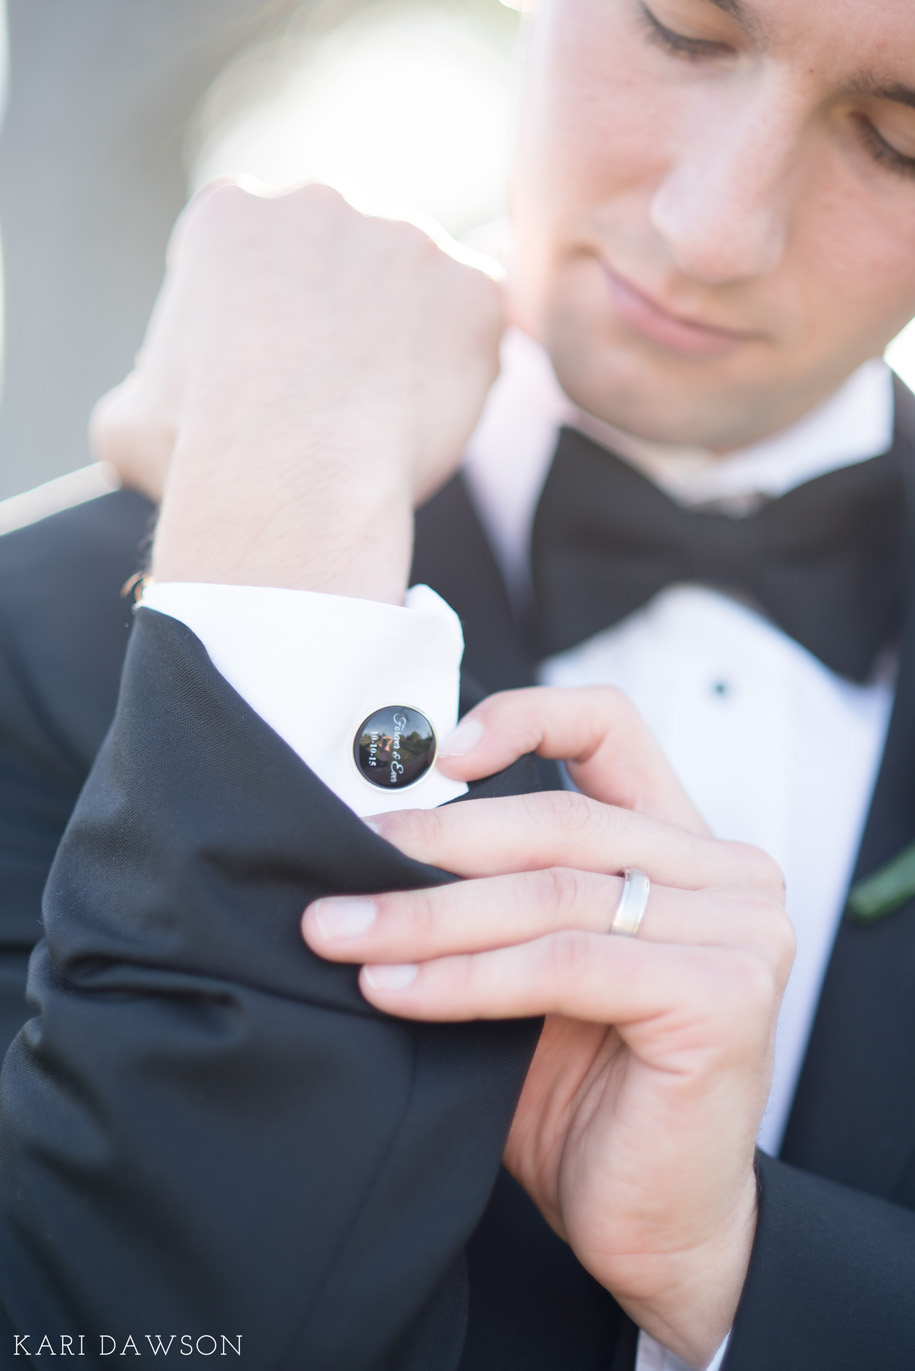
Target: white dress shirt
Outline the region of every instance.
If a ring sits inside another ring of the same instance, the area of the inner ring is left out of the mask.
[[[553,685],[616,684],[633,698],[714,833],[756,844],[773,854],[785,873],[798,950],[779,1022],[772,1092],[760,1132],[760,1147],[775,1154],[779,1148],[884,746],[893,695],[893,663],[888,661],[865,686],[842,679],[756,612],[726,595],[698,585],[673,585],[618,624],[541,664],[540,681]],[[144,592],[145,605],[183,620],[200,638],[221,673],[341,798],[362,815],[400,807],[432,807],[463,791],[434,770],[406,791],[382,792],[361,777],[352,762],[353,733],[360,720],[382,704],[411,704],[429,715],[441,737],[455,722],[461,639],[452,612],[426,588],[414,589],[405,609],[302,592],[215,586],[158,584]],[[683,504],[714,504],[736,516],[820,474],[870,458],[890,447],[893,423],[892,373],[878,358],[862,366],[833,397],[788,431],[729,456],[636,441],[575,410],[560,389],[543,350],[517,332],[503,344],[503,368],[469,447],[465,472],[513,597],[522,601],[530,591],[526,543],[560,423],[572,423],[617,451]],[[683,1364],[643,1333],[636,1371],[678,1371]]]

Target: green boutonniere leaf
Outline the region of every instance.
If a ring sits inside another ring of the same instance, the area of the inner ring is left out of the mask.
[[[915,896],[915,842],[913,842],[875,872],[855,884],[850,893],[848,904],[849,912],[861,923],[871,923],[895,910]]]

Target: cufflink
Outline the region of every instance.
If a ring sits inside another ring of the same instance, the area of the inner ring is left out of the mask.
[[[431,721],[421,711],[405,706],[390,706],[375,711],[365,719],[356,732],[353,748],[354,761],[361,776],[372,785],[389,790],[407,788],[424,777],[435,761],[437,742]]]

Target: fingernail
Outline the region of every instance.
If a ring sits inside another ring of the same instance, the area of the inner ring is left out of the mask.
[[[381,830],[378,822],[373,818],[362,816],[362,822],[373,832],[380,835]]]
[[[377,914],[376,906],[372,901],[359,899],[335,899],[318,901],[314,907],[314,918],[324,936],[329,940],[341,940],[355,937],[367,931],[374,924]]]
[[[365,978],[373,988],[385,990],[400,990],[406,988],[414,982],[418,973],[418,968],[416,964],[380,964],[364,967]]]
[[[439,756],[445,757],[465,755],[474,749],[482,739],[484,731],[483,724],[476,718],[465,718],[439,746]]]

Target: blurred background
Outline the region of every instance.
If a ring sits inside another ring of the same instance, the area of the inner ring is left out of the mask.
[[[0,233],[2,237],[4,365],[0,426],[0,499],[89,463],[85,424],[93,401],[129,370],[160,282],[169,230],[192,189],[217,173],[245,173],[276,187],[307,179],[327,180],[365,209],[424,211],[457,235],[502,213],[518,15],[497,0],[7,0],[0,58],[8,51],[5,120],[0,137]]]
[[[159,284],[169,230],[191,190],[216,174],[248,174],[276,188],[309,178],[332,183],[362,209],[429,213],[458,237],[505,212],[505,161],[510,143],[519,15],[497,0],[7,0],[4,16],[0,4],[0,70],[8,52],[5,121],[0,138],[0,232],[2,236],[4,365],[0,426],[0,499],[81,468],[91,461],[85,434],[93,400],[128,372]],[[892,364],[915,386],[915,328],[910,327],[889,350]],[[6,524],[17,521],[15,502],[7,507]]]

